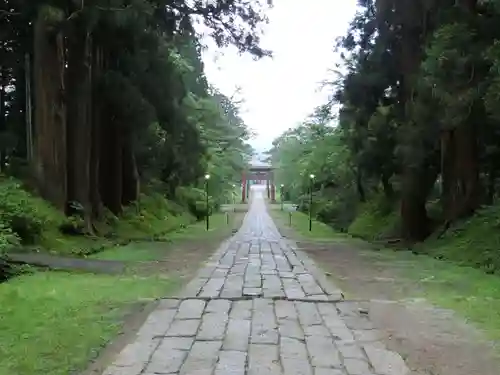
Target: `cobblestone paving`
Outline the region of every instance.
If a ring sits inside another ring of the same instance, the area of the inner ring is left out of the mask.
[[[381,341],[381,335],[354,302],[343,301],[342,292],[333,285],[308,257],[296,249],[293,243],[282,238],[268,213],[258,190],[240,231],[221,246],[206,265],[178,296],[162,300],[158,308],[150,316],[137,334],[135,341],[128,345],[103,375],[142,375],[165,374],[198,375],[406,375],[410,372],[401,357],[396,353],[386,350]]]

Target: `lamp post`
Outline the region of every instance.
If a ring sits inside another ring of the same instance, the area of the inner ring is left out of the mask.
[[[313,181],[315,177],[315,175],[314,174],[310,174],[310,191],[309,210],[309,231],[312,231],[312,212],[313,194]]]
[[[209,174],[205,174],[205,184],[206,202],[206,229],[208,232],[209,228],[209,218],[210,214],[209,209],[209,195],[208,184],[210,177],[210,175]]]
[[[281,184],[280,187],[280,191],[281,207],[281,211],[283,211],[284,207],[284,184]]]

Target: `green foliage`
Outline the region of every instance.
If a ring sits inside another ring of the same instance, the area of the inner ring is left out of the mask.
[[[20,242],[19,238],[6,223],[0,221],[0,256],[7,252],[10,248],[19,246]]]
[[[369,240],[376,240],[398,236],[399,231],[398,228],[399,223],[398,206],[387,200],[385,196],[379,195],[374,197],[369,201],[360,205],[355,218],[348,228],[348,232],[354,236]]]
[[[208,207],[207,206],[207,200],[206,191],[202,189],[196,188],[181,187],[177,191],[177,198],[179,202],[187,207],[192,214],[199,220],[203,219],[207,214],[207,210],[210,212],[214,212],[216,208],[213,198],[209,194]]]
[[[330,198],[326,197],[318,199],[316,213],[317,218],[323,222],[328,224],[339,231],[346,232],[356,216],[356,214],[358,203],[355,195],[351,194],[351,196],[342,197],[335,195]]]
[[[42,199],[26,191],[18,181],[10,178],[1,180],[0,187],[0,254],[23,245],[28,245],[39,249],[56,253],[66,253],[78,255],[86,255],[107,248],[113,244],[112,239],[122,242],[134,240],[147,240],[164,239],[166,234],[186,227],[196,221],[196,214],[203,219],[205,211],[204,190],[193,188],[180,189],[179,203],[166,199],[164,195],[154,191],[141,195],[139,200],[124,208],[123,213],[118,217],[107,211],[104,218],[100,221],[95,223],[96,231],[96,236],[84,236],[76,229],[82,227],[83,223],[81,217],[66,217]],[[211,198],[210,202],[212,212],[216,209]]]
[[[4,223],[2,232],[7,231],[14,235],[24,244],[33,244],[40,239],[44,231],[48,228],[53,227],[57,228],[65,222],[65,217],[48,203],[40,198],[36,197],[25,190],[18,181],[11,179],[3,179],[0,183],[0,223]]]
[[[498,250],[500,247],[500,205],[497,204],[492,206],[481,209],[472,217],[466,220],[456,223],[439,238],[435,236],[414,249],[419,252],[429,254],[439,259],[451,260],[463,265],[479,268],[488,273],[500,273],[500,253]]]
[[[137,239],[158,239],[167,233],[177,229],[185,227],[194,221],[194,217],[188,213],[182,207],[175,203],[167,200],[160,193],[154,193],[150,195],[141,195],[138,201],[125,208],[121,216],[115,219],[111,230],[113,234],[119,238],[132,240]]]

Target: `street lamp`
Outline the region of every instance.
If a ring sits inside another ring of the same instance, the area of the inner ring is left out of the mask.
[[[205,184],[206,202],[206,229],[208,232],[209,228],[209,215],[210,217],[209,208],[209,197],[208,184],[210,177],[210,175],[209,174],[205,174],[204,179],[205,177]]]
[[[280,190],[281,206],[281,211],[283,211],[284,207],[284,184],[281,184],[280,187],[281,189]]]
[[[309,231],[312,231],[312,212],[313,194],[313,181],[315,177],[315,175],[314,174],[310,174],[310,191],[309,210]]]
[[[234,184],[232,184],[233,189],[232,192],[232,198],[233,208],[233,212],[235,212],[235,199],[236,191],[235,193],[236,185]]]

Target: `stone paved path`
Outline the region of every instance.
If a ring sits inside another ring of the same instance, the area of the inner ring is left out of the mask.
[[[163,299],[156,311],[151,314],[136,336],[135,341],[127,346],[103,375],[147,375],[160,374],[205,375],[406,375],[410,372],[401,357],[396,353],[388,351],[382,343],[378,332],[355,303],[344,301],[341,291],[331,283],[306,255],[297,250],[293,243],[282,238],[267,211],[260,191],[256,191],[252,205],[239,232],[221,246],[206,265],[178,296]]]

